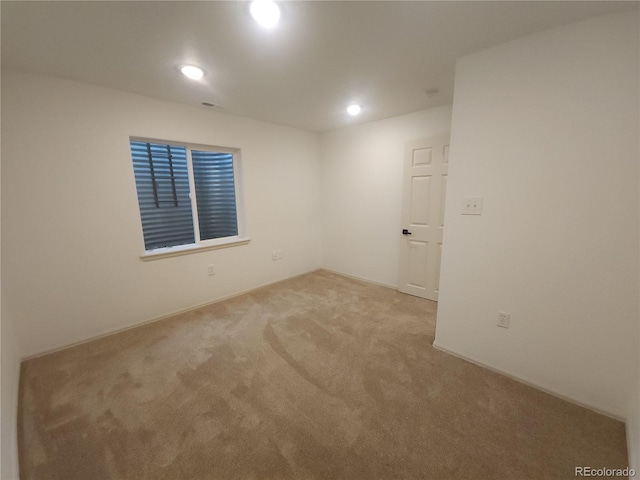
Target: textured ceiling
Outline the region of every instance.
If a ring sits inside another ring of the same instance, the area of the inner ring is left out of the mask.
[[[317,131],[393,116],[451,103],[456,59],[505,41],[597,15],[638,9],[638,2],[570,2],[566,1],[462,2],[281,2],[282,20],[274,30],[261,29],[248,14],[248,2],[163,2],[147,1],[19,2],[1,1],[2,68],[37,73],[92,83],[193,105],[211,101],[226,112]],[[208,74],[200,82],[189,81],[177,71],[178,64],[193,63],[202,66]],[[344,109],[351,101],[363,105],[362,115],[349,118]],[[440,92],[428,98],[424,91],[435,88]]]

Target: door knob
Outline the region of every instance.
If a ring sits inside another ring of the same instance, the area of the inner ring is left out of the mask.
[[[402,232],[403,235],[410,235],[413,233],[407,230],[408,229],[403,229]]]

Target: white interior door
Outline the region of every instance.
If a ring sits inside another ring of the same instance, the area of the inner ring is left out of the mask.
[[[446,194],[449,150],[449,134],[423,139],[406,143],[402,216],[402,234],[400,266],[400,280],[399,291],[437,301],[439,289],[440,266],[444,223],[444,202]]]

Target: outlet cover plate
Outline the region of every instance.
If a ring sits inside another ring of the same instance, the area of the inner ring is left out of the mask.
[[[464,197],[463,200],[461,213],[464,215],[481,215],[483,207],[483,197]]]
[[[502,312],[498,312],[498,317],[497,326],[500,327],[505,328],[509,328],[510,320],[510,313]]]

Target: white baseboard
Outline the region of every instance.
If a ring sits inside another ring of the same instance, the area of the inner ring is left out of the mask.
[[[432,344],[434,348],[457,357],[481,367],[505,376],[511,379],[529,386],[579,406],[620,421],[625,422],[625,416],[618,412],[611,412],[589,404],[577,399],[568,396],[553,389],[526,378],[521,377],[497,367],[486,363],[467,355],[458,352],[435,341]]]
[[[322,267],[319,269],[335,274],[356,280],[361,281],[396,290],[398,290],[398,286],[384,283],[370,279],[349,274],[341,272]]]
[[[272,281],[241,291],[206,302],[194,305],[152,318],[138,322],[134,322],[121,327],[106,330],[100,333],[78,341],[56,345],[42,350],[25,354],[20,359],[21,362],[67,349],[102,338],[159,321],[163,320],[170,317],[181,314],[236,297],[267,286],[320,270],[324,270],[331,273],[397,290],[397,286],[390,285],[373,280],[351,275],[321,267],[317,267],[310,270]]]
[[[106,330],[98,334],[82,340],[52,347],[42,351],[31,353],[21,357],[20,362],[25,361],[84,344],[95,340],[149,324],[191,311],[221,302],[253,291],[264,287],[288,280],[320,270],[320,267],[269,282],[206,302],[194,305],[181,309],[156,317],[138,322],[134,322],[121,327]]]

